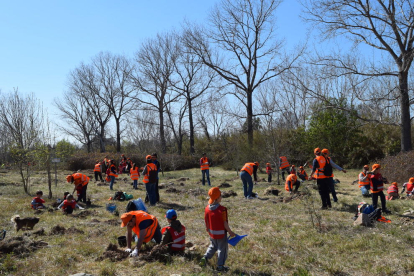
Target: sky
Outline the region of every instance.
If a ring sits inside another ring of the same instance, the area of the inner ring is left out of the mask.
[[[69,72],[79,66],[81,62],[88,63],[94,56],[103,51],[108,51],[114,54],[122,54],[132,57],[144,40],[154,37],[157,33],[166,32],[174,28],[179,29],[184,19],[202,24],[207,23],[208,11],[220,0],[125,0],[119,1],[99,0],[43,0],[39,1],[27,0],[0,0],[0,90],[4,93],[12,92],[16,88],[23,93],[32,93],[43,102],[43,106],[47,109],[51,118],[58,112],[53,106],[53,99],[60,97],[67,88],[67,79]],[[286,47],[291,47],[305,40],[306,34],[306,28],[299,17],[301,8],[296,0],[285,0],[277,10],[277,35],[286,39]]]

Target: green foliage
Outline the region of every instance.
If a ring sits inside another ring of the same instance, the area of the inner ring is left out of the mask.
[[[7,275],[7,274],[16,270],[16,263],[13,257],[13,254],[7,254],[1,259],[0,260],[0,275],[4,274]]]
[[[69,157],[75,152],[76,148],[74,145],[64,139],[56,143],[56,157],[65,160]]]

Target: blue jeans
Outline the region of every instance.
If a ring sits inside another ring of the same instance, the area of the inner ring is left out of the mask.
[[[368,184],[369,185],[362,186],[360,189],[362,193],[363,196],[367,196],[369,195],[370,185]]]
[[[209,171],[208,169],[206,170],[202,170],[202,185],[205,185],[205,177],[207,177],[208,185],[211,186],[209,175]]]
[[[242,171],[240,174],[240,178],[241,178],[243,184],[244,196],[245,197],[247,197],[251,195],[252,194],[253,186],[252,176],[247,172],[246,171]],[[248,184],[248,189],[247,187]]]
[[[136,189],[137,189],[138,181],[139,180],[133,180],[133,188]]]
[[[157,201],[156,192],[156,183],[146,183],[145,185],[146,189],[149,199],[150,205],[153,206],[155,205]]]
[[[112,176],[111,174],[110,179],[111,179],[110,184],[110,190],[113,190],[113,185],[115,180],[115,176]]]

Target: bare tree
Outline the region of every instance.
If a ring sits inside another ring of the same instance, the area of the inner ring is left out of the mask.
[[[176,100],[179,95],[171,90],[172,80],[172,76],[175,70],[174,66],[179,54],[179,41],[176,40],[174,34],[168,33],[163,35],[157,34],[156,38],[149,39],[141,46],[140,50],[136,53],[135,58],[137,65],[136,73],[133,78],[135,86],[138,90],[142,91],[139,100],[147,106],[147,110],[158,112],[159,136],[161,143],[161,149],[162,153],[166,153],[166,146],[164,114],[165,110],[168,105]]]
[[[395,70],[390,69],[387,65],[383,65],[381,60],[373,62],[371,66],[367,67],[358,66],[355,62],[350,62],[345,58],[334,56],[326,57],[319,60],[317,64],[344,69],[346,74],[357,74],[372,77],[392,76],[398,79],[398,90],[399,94],[398,101],[400,106],[401,150],[408,151],[412,149],[411,134],[411,126],[410,105],[414,102],[409,94],[408,81],[409,73],[414,56],[414,3],[410,0],[399,1],[395,0],[350,0],[346,1],[332,0],[303,0],[309,20],[318,24],[321,28],[324,39],[338,36],[345,37],[355,43],[355,45],[364,44],[377,51],[387,54],[394,62]]]
[[[183,138],[186,134],[185,130],[184,129],[184,118],[187,111],[187,103],[184,103],[186,104],[180,106],[178,110],[174,113],[174,107],[173,109],[172,104],[167,105],[166,110],[166,112],[168,116],[169,124],[166,125],[172,130],[172,131],[177,147],[177,151],[178,155],[181,155],[182,153]]]
[[[188,28],[184,37],[187,47],[200,58],[202,62],[212,69],[227,82],[235,86],[233,94],[246,108],[248,142],[251,147],[253,144],[253,117],[258,114],[253,114],[253,93],[260,85],[280,74],[291,67],[295,59],[281,56],[282,41],[277,41],[274,37],[274,13],[281,1],[277,0],[260,0],[256,1],[248,0],[224,0],[212,10],[210,18],[211,29],[193,28]],[[215,54],[210,46],[214,46],[222,53],[221,57]]]

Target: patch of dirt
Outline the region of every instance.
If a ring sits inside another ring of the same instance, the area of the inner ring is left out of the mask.
[[[181,192],[181,191],[173,187],[170,187],[166,189],[165,192],[168,193],[175,193],[180,194]]]
[[[271,187],[269,187],[265,190],[264,194],[267,195],[273,195],[278,196],[280,192],[279,190]]]
[[[73,227],[68,228],[65,232],[67,234],[84,234],[84,231],[76,228],[72,226]]]
[[[53,230],[51,230],[49,235],[61,235],[65,234],[66,229],[65,228],[65,227],[58,225],[55,226],[51,229]]]
[[[34,214],[41,214],[44,212],[42,210],[38,209],[34,211]]]
[[[48,246],[48,243],[45,242],[41,240],[39,241],[33,241],[26,237],[22,236],[20,237],[15,237],[7,238],[4,240],[0,242],[0,255],[3,254],[8,254],[13,253],[18,256],[22,257],[41,248]]]
[[[126,252],[123,250],[118,249],[117,245],[110,243],[112,244],[109,244],[105,251],[102,255],[101,257],[97,258],[97,261],[101,261],[105,259],[108,259],[113,262],[121,261],[127,258],[128,258],[130,253]]]
[[[28,232],[24,233],[24,236],[28,236],[35,235],[41,236],[45,235],[45,230],[46,229],[42,228],[38,230],[33,232]]]
[[[144,253],[139,255],[139,259],[142,260],[150,262],[152,261],[169,262],[167,261],[171,260],[171,256],[168,251],[168,246],[159,245],[155,245],[148,254],[144,252]]]
[[[59,206],[61,204],[57,202],[54,202],[50,205],[55,208]]]
[[[183,181],[190,180],[190,178],[189,178],[182,177],[178,179],[175,181]]]
[[[109,186],[109,183],[101,182],[100,182],[95,185],[99,186]]]
[[[237,196],[237,193],[232,190],[228,191],[226,191],[222,192],[221,196],[223,197],[221,198],[226,198],[234,196]]]
[[[187,194],[195,196],[206,195],[207,195],[207,191],[206,191],[202,189],[199,188],[195,189],[190,189],[186,191]]]
[[[267,182],[267,179],[263,178],[259,178],[257,182]]]
[[[120,222],[122,221],[115,219],[110,219],[112,220],[108,220],[102,223],[104,223],[110,225],[116,226],[120,226]]]
[[[93,216],[97,215],[97,212],[95,211],[91,211],[85,210],[83,211],[82,211],[76,214],[71,214],[72,217],[77,218],[86,218],[88,216]]]
[[[233,186],[228,183],[224,182],[225,183],[222,183],[217,187],[222,188],[226,188],[231,187]]]
[[[178,184],[181,186],[185,186],[185,184],[183,183]]]

